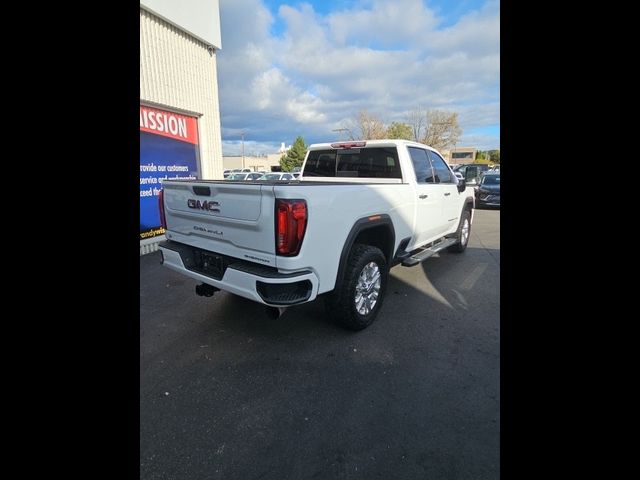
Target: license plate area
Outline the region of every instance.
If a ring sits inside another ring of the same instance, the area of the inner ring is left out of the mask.
[[[193,270],[204,274],[219,280],[224,276],[224,260],[222,256],[213,253],[200,250],[193,251],[193,264],[191,268]]]

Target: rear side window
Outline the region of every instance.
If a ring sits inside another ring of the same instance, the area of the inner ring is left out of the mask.
[[[427,151],[421,148],[407,147],[410,154],[414,168],[417,183],[434,183],[433,171],[431,167],[431,164],[427,156]]]
[[[396,147],[371,147],[369,148],[316,150],[310,151],[304,170],[304,176],[343,177],[390,178],[402,178]]]
[[[432,151],[428,151],[430,157],[436,178],[436,183],[453,183],[453,176],[450,170],[447,166],[443,159],[436,153]]]

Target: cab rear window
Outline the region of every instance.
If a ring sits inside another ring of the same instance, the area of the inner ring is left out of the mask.
[[[303,176],[342,177],[391,178],[402,178],[396,147],[372,147],[368,148],[335,149],[315,150],[310,152],[304,170]]]

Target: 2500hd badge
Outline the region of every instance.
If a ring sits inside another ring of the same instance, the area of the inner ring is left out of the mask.
[[[211,230],[197,225],[193,227],[193,229],[199,231],[209,233],[220,236],[223,236],[223,232],[221,231],[215,230]]]

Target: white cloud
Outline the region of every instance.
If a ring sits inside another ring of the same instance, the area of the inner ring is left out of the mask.
[[[468,128],[484,127],[499,124],[500,122],[500,106],[499,102],[492,102],[479,105],[470,105],[459,109],[461,123],[468,126]]]
[[[344,45],[350,42],[367,45],[372,42],[384,47],[392,47],[402,43],[414,44],[424,40],[426,34],[435,28],[438,21],[433,11],[424,6],[422,0],[396,0],[392,2],[385,0],[374,0],[368,8],[358,7],[330,14],[327,19],[332,36],[338,45]]]
[[[463,135],[459,140],[457,144],[458,147],[464,147],[468,146],[477,148],[479,150],[484,150],[499,149],[500,144],[495,142],[495,136],[491,135],[483,134],[474,134],[470,135]]]
[[[305,3],[297,7],[282,5],[274,18],[259,0],[221,0],[221,13],[223,49],[218,55],[218,70],[223,140],[244,131],[259,142],[278,147],[281,141],[290,143],[300,134],[308,143],[335,138],[333,129],[362,109],[378,114],[385,122],[402,121],[407,112],[419,105],[426,108],[439,108],[460,112],[461,127],[467,130],[499,123],[499,2],[489,2],[478,11],[469,12],[447,28],[439,28],[439,17],[420,0],[372,1],[361,2],[354,7],[322,16]],[[276,36],[269,34],[277,21],[285,28]],[[499,137],[487,140],[499,146]]]
[[[474,11],[462,16],[458,22],[449,28],[434,33],[430,48],[441,53],[463,51],[470,55],[477,56],[497,54],[499,50],[500,36],[499,38],[500,28],[499,4],[495,2],[489,2],[479,11]]]

